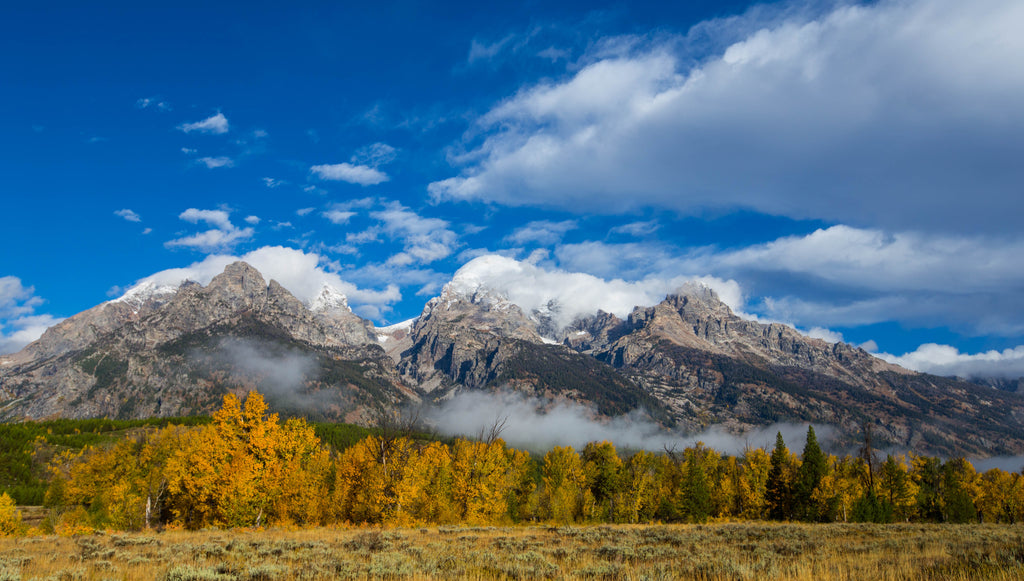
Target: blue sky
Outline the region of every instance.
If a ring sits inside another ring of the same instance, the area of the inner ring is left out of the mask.
[[[1014,0],[899,0],[876,2],[677,2],[480,4],[423,2],[327,3],[26,3],[5,8],[0,31],[0,168],[4,210],[0,216],[0,352],[14,350],[56,321],[109,299],[146,277],[175,267],[205,272],[230,257],[247,257],[340,283],[357,312],[382,325],[412,318],[467,261],[491,252],[515,259],[532,278],[502,280],[502,284],[559,284],[561,274],[586,273],[606,282],[622,279],[647,297],[690,277],[712,282],[739,312],[896,356],[906,365],[937,372],[1024,375],[1024,202],[1024,6]]]

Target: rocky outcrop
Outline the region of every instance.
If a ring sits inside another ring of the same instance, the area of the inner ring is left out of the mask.
[[[260,388],[278,410],[334,420],[365,421],[374,411],[417,401],[443,400],[459,390],[515,389],[531,395],[588,403],[601,415],[615,416],[643,408],[665,425],[696,431],[714,424],[738,431],[779,421],[829,423],[853,446],[863,423],[872,422],[880,446],[947,454],[1024,454],[1024,402],[1019,395],[954,379],[918,374],[886,363],[853,346],[807,338],[788,326],[745,319],[734,314],[709,288],[687,285],[654,306],[636,308],[624,319],[603,311],[581,317],[564,326],[564,307],[553,302],[528,312],[472,277],[457,275],[414,321],[379,329],[352,313],[342,292],[327,286],[307,305],[245,263],[234,263],[204,286],[190,281],[173,288],[141,285],[120,298],[62,321],[21,352],[0,358],[0,418],[163,416],[210,412],[225,393]]]
[[[11,417],[137,417],[199,413],[215,407],[224,391],[243,391],[256,387],[272,392],[284,407],[312,398],[334,408],[336,420],[366,407],[396,405],[416,395],[401,383],[394,365],[377,343],[372,324],[352,314],[342,300],[324,301],[315,313],[275,281],[266,282],[259,272],[244,262],[230,264],[205,287],[189,281],[171,292],[163,291],[154,296],[129,292],[130,300],[111,301],[76,316],[47,331],[41,339],[13,357],[0,370],[0,415]]]

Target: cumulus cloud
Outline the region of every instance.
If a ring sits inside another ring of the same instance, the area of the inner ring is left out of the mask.
[[[226,117],[222,113],[218,112],[217,114],[197,122],[181,124],[178,129],[186,133],[190,133],[194,132],[210,134],[223,134],[229,132],[229,123]]]
[[[15,352],[36,339],[49,327],[63,320],[48,314],[36,314],[36,309],[43,304],[44,300],[36,295],[33,287],[24,285],[18,276],[2,276],[0,280],[0,354]]]
[[[165,247],[170,248],[182,247],[204,252],[216,252],[232,248],[239,243],[252,238],[254,231],[251,227],[243,228],[238,228],[232,224],[227,210],[202,210],[194,208],[190,208],[178,215],[180,219],[195,224],[202,222],[211,227],[211,229],[165,242]]]
[[[920,346],[914,351],[900,356],[884,353],[877,354],[880,358],[906,368],[942,376],[954,376],[965,378],[995,377],[1013,379],[1024,377],[1024,345],[1000,351],[994,350],[974,354],[962,353],[953,346],[929,343]]]
[[[150,97],[148,98],[141,98],[136,101],[136,107],[140,109],[147,109],[151,108],[162,112],[171,110],[171,105],[157,97]]]
[[[366,186],[379,184],[389,180],[388,175],[378,169],[364,165],[355,165],[348,163],[317,165],[311,167],[310,171],[323,180],[340,181]]]
[[[1016,290],[1024,286],[1024,272],[1017,265],[1024,252],[1024,239],[1017,237],[905,232],[890,233],[877,229],[863,229],[840,225],[745,247],[724,249],[713,247],[680,248],[657,242],[611,244],[597,241],[560,245],[553,252],[560,267],[599,276],[635,279],[684,273],[709,273],[719,278],[739,281],[752,296],[761,297],[751,306],[763,317],[807,328],[849,327],[895,320],[910,326],[947,326],[961,333],[1012,336],[1024,333],[1024,296]]]
[[[241,255],[213,254],[186,267],[164,270],[139,280],[132,288],[150,282],[158,286],[177,286],[188,279],[206,285],[228,265],[239,260],[245,261],[261,272],[267,280],[275,280],[298,298],[309,305],[326,283],[344,293],[352,305],[387,306],[401,300],[401,293],[397,284],[389,284],[378,290],[360,287],[343,279],[337,272],[324,266],[328,262],[318,254],[279,246],[265,246]]]
[[[284,181],[268,177],[263,177],[262,180],[266,186],[271,189],[275,189],[279,187],[285,183]]]
[[[331,222],[338,225],[346,224],[356,213],[351,211],[347,211],[336,208],[323,212],[323,216]]]
[[[429,263],[450,256],[458,245],[458,235],[449,228],[449,222],[441,219],[423,217],[397,202],[386,203],[384,209],[370,213],[370,217],[380,222],[379,231],[394,240],[400,241],[403,245],[403,251],[391,257],[388,262],[397,265],[408,265],[414,263]],[[358,241],[346,238],[350,242],[355,243]]]
[[[577,228],[579,224],[574,220],[557,221],[542,220],[530,222],[524,226],[518,228],[506,238],[506,241],[518,244],[529,244],[550,245],[560,242],[566,233]]]
[[[969,3],[955,0],[893,0],[861,5],[840,4],[826,12],[753,10],[749,16],[700,27],[706,45],[724,47],[705,58],[692,59],[690,38],[675,38],[653,44],[637,39],[617,43],[620,49],[587,56],[584,66],[564,81],[546,81],[522,90],[494,106],[467,135],[464,150],[453,149],[451,159],[461,174],[429,185],[435,200],[485,200],[511,205],[551,205],[574,210],[614,212],[651,205],[690,213],[706,207],[745,208],[771,214],[904,229],[1017,231],[1020,209],[1019,185],[1024,179],[1024,68],[1011,66],[1024,50],[1024,6],[1014,0]]]
[[[224,167],[234,167],[234,162],[231,158],[224,156],[212,157],[206,156],[196,160],[196,162],[204,165],[209,169],[214,169]]]
[[[437,408],[426,411],[426,419],[445,434],[475,436],[504,421],[501,437],[512,446],[542,452],[556,446],[571,445],[579,450],[589,442],[611,441],[616,447],[660,451],[666,448],[680,450],[700,442],[723,453],[740,455],[747,448],[771,448],[779,431],[791,446],[805,440],[807,424],[775,424],[740,434],[731,434],[720,428],[712,428],[702,433],[688,434],[667,430],[652,421],[640,410],[628,415],[611,418],[598,418],[593,410],[571,401],[554,401],[526,397],[516,392],[495,392],[467,391],[457,395]],[[825,445],[836,431],[831,426],[815,426],[816,435]]]
[[[654,220],[649,221],[643,221],[633,222],[612,228],[608,231],[613,234],[622,234],[637,237],[647,236],[653,234],[660,229],[660,224]]]
[[[261,222],[261,218],[257,216],[253,215],[249,215],[243,220],[247,223],[252,225],[256,225],[260,223]]]
[[[716,264],[721,268],[772,270],[804,274],[847,286],[887,290],[927,290],[957,293],[970,293],[1024,283],[1024,274],[1019,267],[1020,257],[1024,255],[1024,239],[1015,239],[908,232],[889,233],[876,229],[861,229],[841,225],[815,231],[807,235],[786,237],[733,251],[712,253],[695,259]]]
[[[585,273],[551,269],[511,258],[492,254],[473,259],[457,271],[447,288],[460,295],[471,296],[481,288],[496,291],[528,313],[536,311],[549,311],[556,325],[563,328],[579,317],[593,314],[600,310],[625,318],[637,306],[648,306],[656,304],[688,282],[695,282],[715,290],[721,300],[738,313],[742,313],[743,294],[737,282],[706,276],[697,277],[678,276],[670,278],[651,277],[635,281],[616,279],[607,280]]]
[[[120,209],[122,210],[115,211],[114,214],[128,221],[133,222],[141,222],[141,218],[137,213],[130,209]]]
[[[375,168],[393,162],[397,156],[398,150],[390,145],[379,142],[361,148],[355,152],[350,160],[352,163],[369,166]]]

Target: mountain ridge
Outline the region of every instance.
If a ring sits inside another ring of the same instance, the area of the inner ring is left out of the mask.
[[[482,280],[458,275],[411,321],[379,329],[351,312],[343,292],[327,287],[306,304],[246,263],[236,261],[204,286],[187,280],[172,292],[160,287],[136,289],[57,324],[20,352],[0,358],[0,417],[135,417],[203,412],[223,393],[258,388],[278,396],[280,406],[329,418],[367,422],[382,411],[425,402],[442,402],[461,391],[507,389],[546,399],[575,401],[591,406],[600,417],[622,415],[641,407],[659,423],[694,433],[715,424],[737,433],[783,420],[836,425],[847,443],[853,443],[865,422],[873,425],[880,443],[929,452],[991,454],[1024,453],[1024,400],[1014,395],[962,381],[916,373],[885,362],[854,346],[805,337],[789,326],[741,319],[708,286],[688,284],[652,306],[637,306],[624,318],[601,310],[564,322],[573,307],[551,300],[527,311]]]

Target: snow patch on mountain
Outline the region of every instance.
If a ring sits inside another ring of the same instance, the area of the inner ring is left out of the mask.
[[[344,311],[351,312],[346,295],[336,288],[328,283],[324,283],[319,294],[307,305],[312,312],[325,312]]]
[[[176,293],[180,284],[168,285],[170,284],[161,284],[153,280],[144,280],[144,281],[134,286],[118,298],[108,302],[113,303],[123,303],[129,305],[136,313],[147,303],[153,300],[167,299]]]

